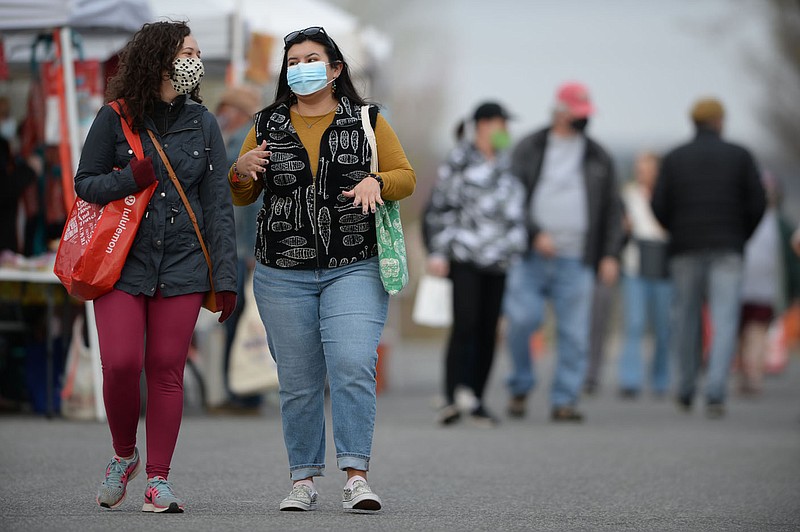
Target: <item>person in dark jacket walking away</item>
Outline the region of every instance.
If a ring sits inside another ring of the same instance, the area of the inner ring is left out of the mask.
[[[108,85],[108,100],[124,100],[125,116],[142,141],[145,159],[134,159],[117,114],[108,104],[100,110],[88,134],[75,180],[76,195],[91,203],[106,204],[158,183],[115,289],[94,301],[103,372],[103,396],[115,453],[108,465],[96,501],[104,508],[116,508],[123,502],[128,484],[142,468],[136,440],[140,404],[139,389],[140,374],[144,366],[147,384],[147,483],[143,511],[181,513],[185,505],[175,494],[168,476],[181,422],[183,403],[183,372],[193,331],[205,293],[210,289],[208,268],[190,217],[147,131],[151,131],[161,143],[195,213],[211,257],[218,306],[223,309],[219,321],[224,321],[236,306],[236,253],[232,202],[225,174],[225,147],[214,115],[200,104],[199,83],[203,72],[199,46],[184,22],[160,22],[144,25],[121,52],[119,69]]]
[[[380,510],[382,502],[367,483],[376,411],[376,380],[377,348],[388,310],[388,295],[381,282],[377,252],[375,208],[385,200],[400,200],[412,194],[417,179],[394,132],[375,106],[368,110],[379,153],[372,155],[361,120],[363,100],[354,87],[343,54],[322,27],[311,27],[288,34],[284,40],[284,55],[274,102],[255,116],[254,125],[228,175],[236,206],[254,202],[263,191],[263,205],[258,216],[254,289],[258,308],[265,325],[269,347],[278,367],[280,406],[293,490],[278,506],[286,511],[309,511],[317,508],[317,492],[312,478],[323,475],[325,464],[325,391],[326,375],[330,386],[333,431],[338,468],[348,473],[342,496],[343,510]],[[379,173],[370,173],[370,162],[378,155]]]
[[[424,235],[429,254],[426,268],[431,275],[451,278],[453,285],[453,324],[446,354],[444,388],[446,404],[440,412],[439,423],[449,425],[460,419],[463,409],[478,426],[493,427],[498,421],[488,411],[482,401],[494,358],[497,328],[504,288],[506,271],[512,258],[526,249],[527,234],[524,228],[523,207],[524,189],[520,181],[508,172],[508,146],[510,139],[506,125],[509,115],[498,103],[486,102],[476,108],[473,116],[474,138],[463,139],[465,124],[461,123],[457,131],[458,144],[440,167],[439,175],[424,217]]]
[[[713,332],[706,374],[705,393],[707,416],[713,418],[724,416],[729,372],[736,350],[743,271],[743,252],[745,244],[758,225],[766,206],[765,194],[754,158],[745,148],[725,141],[721,138],[725,109],[717,99],[699,99],[690,111],[697,135],[693,140],[672,150],[664,157],[652,199],[653,212],[661,224],[670,234],[670,272],[673,282],[673,295],[671,351],[679,362],[679,386],[677,400],[679,407],[686,411],[690,410],[696,393],[698,371],[701,365],[701,315],[703,303],[707,298]]]
[[[522,259],[511,267],[506,285],[504,309],[508,322],[508,340],[512,361],[512,371],[508,381],[511,394],[508,412],[511,417],[522,417],[525,413],[527,395],[536,384],[529,349],[531,335],[543,322],[546,299],[552,300],[557,322],[557,361],[553,384],[550,393],[552,421],[582,421],[583,415],[576,409],[587,366],[591,303],[595,280],[612,285],[618,280],[619,258],[623,239],[622,210],[611,158],[601,146],[584,133],[594,109],[585,86],[575,82],[564,84],[558,89],[551,127],[537,132],[523,139],[514,150],[511,170],[522,182],[526,189],[526,213],[529,249]]]

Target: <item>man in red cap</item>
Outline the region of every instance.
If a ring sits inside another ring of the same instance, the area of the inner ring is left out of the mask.
[[[511,170],[522,182],[526,189],[526,222],[529,235],[529,249],[520,261],[513,265],[508,274],[504,305],[508,326],[508,342],[512,360],[512,371],[508,381],[511,397],[507,413],[513,417],[524,417],[527,396],[535,385],[535,375],[529,351],[529,337],[543,323],[545,302],[551,301],[557,322],[557,365],[550,393],[552,421],[581,421],[584,416],[576,409],[588,362],[590,317],[595,278],[606,284],[615,284],[619,269],[618,257],[622,246],[621,206],[611,158],[601,146],[585,134],[589,119],[595,112],[586,86],[572,81],[559,87],[551,125],[522,139],[514,149]]]

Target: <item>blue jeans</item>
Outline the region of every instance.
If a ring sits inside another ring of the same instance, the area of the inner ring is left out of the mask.
[[[672,288],[669,280],[651,279],[635,276],[624,276],[623,281],[624,309],[624,345],[619,361],[619,387],[624,390],[639,391],[642,387],[644,377],[642,347],[649,320],[654,340],[654,350],[651,365],[650,378],[653,391],[660,394],[667,392],[669,384],[669,351],[670,307],[672,295]]]
[[[254,274],[254,289],[259,311],[266,329],[269,346],[277,365],[280,388],[280,406],[291,479],[296,480],[322,475],[325,467],[325,432],[324,395],[326,376],[330,387],[333,432],[339,469],[368,470],[376,415],[376,378],[377,348],[387,314],[389,297],[380,281],[377,257],[337,268],[306,270],[284,270],[257,264]]]
[[[741,254],[734,252],[717,252],[709,251],[683,254],[670,259],[670,267],[674,288],[672,324],[672,354],[679,361],[680,375],[678,394],[681,399],[691,401],[695,394],[698,370],[701,364],[702,330],[702,304],[707,297],[711,318],[713,333],[706,376],[705,396],[709,403],[723,403],[727,394],[728,375],[736,349],[739,322],[743,260]]]
[[[504,303],[504,309],[508,324],[508,344],[512,361],[512,372],[508,379],[508,385],[512,396],[523,396],[529,393],[536,383],[536,379],[529,348],[531,334],[540,328],[545,314],[545,301],[550,298],[556,318],[557,346],[557,364],[549,398],[553,407],[575,405],[578,400],[587,365],[588,355],[590,313],[595,273],[579,259],[558,258],[546,258],[534,252],[529,252],[508,271]]]

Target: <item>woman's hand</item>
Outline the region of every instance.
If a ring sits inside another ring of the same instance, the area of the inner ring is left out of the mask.
[[[269,157],[272,153],[266,150],[267,144],[265,140],[260,145],[240,156],[236,162],[236,173],[243,177],[249,177],[254,180],[258,180],[260,174],[266,172],[266,167],[269,163]]]
[[[550,235],[543,231],[539,231],[536,235],[533,241],[533,249],[547,258],[555,257],[557,252],[554,241]]]
[[[342,193],[346,198],[354,197],[353,206],[362,206],[362,214],[367,214],[368,210],[375,214],[378,205],[385,204],[380,195],[381,189],[380,185],[377,180],[368,175],[352,189]]]
[[[619,277],[619,263],[617,259],[613,257],[607,256],[602,258],[599,264],[599,269],[598,273],[600,281],[607,286],[613,286],[617,281]]]

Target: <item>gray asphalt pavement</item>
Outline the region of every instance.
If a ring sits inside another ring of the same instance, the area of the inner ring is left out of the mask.
[[[380,395],[370,483],[384,500],[384,510],[374,515],[343,514],[340,500],[344,474],[335,470],[335,458],[329,430],[328,476],[319,479],[320,509],[309,513],[278,512],[278,504],[290,487],[277,407],[271,402],[258,417],[213,417],[190,411],[185,417],[170,477],[188,507],[184,515],[144,514],[140,511],[145,482],[143,474],[130,483],[128,498],[116,512],[98,508],[93,498],[112,450],[106,425],[14,416],[0,417],[0,531],[65,530],[69,531],[188,530],[194,531],[261,530],[366,530],[413,531],[460,530],[611,530],[800,531],[800,357],[795,355],[786,373],[768,380],[765,396],[755,401],[732,396],[727,417],[717,421],[706,420],[701,407],[690,414],[679,413],[671,401],[644,396],[633,403],[618,399],[613,380],[613,361],[608,363],[604,385],[597,396],[582,401],[587,420],[583,425],[553,425],[548,419],[547,388],[553,360],[547,358],[540,363],[542,387],[531,397],[529,416],[517,422],[504,417],[506,395],[502,383],[507,365],[505,352],[499,352],[487,404],[503,421],[496,429],[483,429],[466,422],[444,429],[435,424],[435,408],[440,381],[441,343],[428,341],[397,344],[388,357],[388,389]]]

